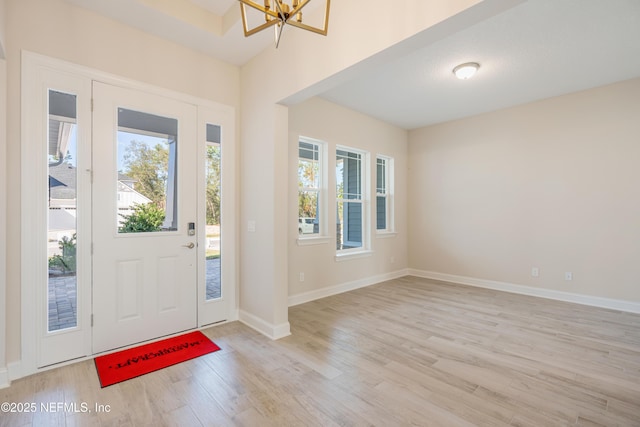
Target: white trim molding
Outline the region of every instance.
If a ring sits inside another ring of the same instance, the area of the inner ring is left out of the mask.
[[[335,255],[335,261],[340,262],[355,259],[364,258],[372,256],[374,252],[371,250],[360,250],[352,252],[342,252]]]
[[[397,237],[398,233],[394,231],[379,231],[377,232],[376,233],[376,238],[380,239],[381,238],[393,238]]]
[[[265,320],[243,310],[239,310],[239,321],[273,340],[276,340],[291,335],[289,322],[285,322],[280,324],[275,325],[267,322]]]
[[[328,244],[331,240],[331,238],[326,236],[319,236],[317,237],[305,237],[296,239],[297,245],[300,246],[307,246],[324,244]]]
[[[634,313],[640,313],[640,302],[613,299],[541,288],[536,288],[528,286],[496,281],[429,271],[413,269],[408,269],[408,275],[429,279],[483,288],[518,294],[549,299],[615,310]]]
[[[315,290],[288,296],[288,303],[289,307],[313,301],[319,299],[338,294],[350,291],[406,276],[408,275],[407,269],[403,269],[394,272],[386,273],[336,285],[330,286]]]

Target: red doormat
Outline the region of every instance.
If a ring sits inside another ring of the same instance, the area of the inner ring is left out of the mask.
[[[94,360],[102,388],[164,368],[188,360],[213,352],[221,349],[198,330],[190,333],[151,343],[107,355],[96,357]]]

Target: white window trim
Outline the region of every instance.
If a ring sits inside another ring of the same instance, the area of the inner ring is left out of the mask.
[[[398,233],[394,231],[378,230],[377,229],[376,238],[380,239],[397,237]]]
[[[299,136],[296,146],[296,159],[299,159],[299,143],[302,142],[317,145],[318,149],[320,168],[320,179],[318,193],[318,202],[320,207],[319,218],[319,230],[318,234],[306,235],[298,236],[296,241],[299,246],[306,246],[326,244],[331,240],[328,234],[328,199],[327,195],[328,183],[328,144],[324,141],[304,136]],[[296,173],[296,198],[298,193],[298,177]],[[296,203],[296,211],[295,218],[298,218],[298,207]]]
[[[338,262],[369,257],[373,255],[374,252],[371,250],[361,250],[358,248],[359,250],[355,252],[343,253],[337,253],[335,256],[335,260]],[[348,250],[349,251],[352,249]]]
[[[300,246],[310,246],[315,245],[328,244],[331,240],[331,238],[326,236],[309,236],[307,237],[299,237],[297,240],[297,245]]]
[[[361,197],[360,201],[362,204],[362,246],[354,248],[336,250],[336,260],[344,260],[369,256],[372,254],[370,246],[371,240],[371,232],[370,191],[371,185],[370,162],[370,153],[363,150],[347,146],[337,145],[334,154],[334,162],[338,161],[337,160],[337,151],[345,151],[355,153],[361,155]],[[334,203],[334,208],[337,207],[339,199],[336,192]],[[344,198],[341,203],[345,203]],[[337,165],[334,163],[334,169]],[[337,191],[337,183],[335,185]],[[353,200],[348,201],[353,202]]]

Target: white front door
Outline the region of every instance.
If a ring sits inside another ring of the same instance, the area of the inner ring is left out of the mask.
[[[93,321],[93,354],[198,327],[197,268],[197,176],[198,165],[197,109],[194,105],[134,90],[93,82]]]

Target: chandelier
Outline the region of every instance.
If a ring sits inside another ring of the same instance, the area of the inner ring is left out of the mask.
[[[289,25],[307,30],[322,35],[327,35],[330,0],[326,0],[326,5],[323,28],[318,28],[302,23],[302,9],[312,0],[291,0],[291,5],[287,4],[284,0],[264,0],[264,5],[259,4],[251,0],[239,0],[245,37],[247,37],[274,25],[275,35],[275,43],[277,48],[281,39],[281,35],[285,25]],[[265,14],[264,15],[265,23],[249,30],[246,9],[247,5]]]

